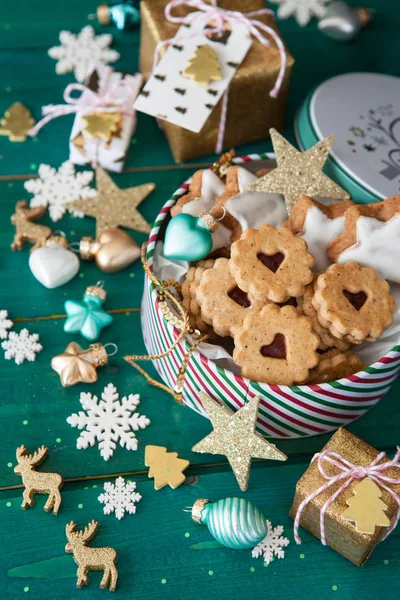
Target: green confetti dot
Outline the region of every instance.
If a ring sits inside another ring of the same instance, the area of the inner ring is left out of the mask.
[[[30,169],[33,170],[37,170],[37,164],[33,163],[30,164]]]
[[[12,188],[14,186],[13,182],[9,182],[8,185],[9,188]]]
[[[125,316],[129,317],[131,313],[130,312],[126,312],[125,315]]]
[[[81,504],[78,504],[78,508],[81,509],[83,508],[83,504],[79,503]]]
[[[303,554],[301,554],[299,555],[300,559],[304,559],[305,557],[305,555]]]
[[[250,567],[250,571],[253,572],[255,572],[256,568],[255,570],[255,567]]]
[[[389,560],[387,559],[386,559],[382,562],[386,565],[389,564]]]
[[[168,581],[167,580],[163,578],[162,580],[161,578],[161,583],[164,584]]]
[[[136,138],[132,138],[131,140],[131,144],[133,145],[137,144],[137,140]]]
[[[10,501],[9,500],[6,504],[7,507],[11,507],[12,505]]]
[[[84,489],[87,490],[88,488],[88,486],[85,486]]]
[[[269,565],[269,563],[265,562],[264,562],[263,566],[266,567],[270,566]]]
[[[333,591],[337,591],[338,587],[337,585],[333,585],[332,588]]]
[[[4,29],[7,30],[9,30],[11,28],[11,24],[8,23],[4,25]]]
[[[130,278],[134,278],[135,277],[135,273],[130,273],[129,276]]]
[[[70,233],[71,236],[74,236],[76,234],[75,231],[71,230]]]
[[[209,570],[208,573],[211,577],[214,573],[214,571],[213,570]]]
[[[6,92],[11,92],[12,91],[12,87],[10,86],[8,86],[5,88]]]
[[[28,424],[28,420],[24,420],[23,423],[23,425],[27,425]]]
[[[84,277],[84,273],[80,272],[79,275],[80,278],[83,278]]]
[[[11,468],[13,465],[13,463],[12,462],[8,462],[7,465],[7,467]]]
[[[57,437],[59,438],[56,438],[56,443],[60,443],[62,441],[61,438]]]
[[[29,586],[25,586],[23,590],[26,594],[27,591],[28,593],[30,589]]]
[[[93,484],[92,487],[94,489],[96,489],[98,487],[97,484]]]
[[[189,538],[190,537],[190,533],[189,532],[185,532],[185,534],[184,534],[186,538]]]

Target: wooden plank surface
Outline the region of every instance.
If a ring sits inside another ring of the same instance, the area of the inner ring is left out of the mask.
[[[25,327],[40,334],[44,349],[35,363],[26,363],[20,367],[0,357],[0,488],[0,510],[3,550],[0,565],[1,598],[35,598],[101,597],[108,593],[98,590],[99,574],[90,574],[91,586],[75,592],[75,565],[71,555],[64,554],[64,524],[74,518],[81,526],[94,517],[102,524],[95,543],[113,545],[119,553],[120,582],[114,598],[173,599],[247,599],[252,597],[313,598],[383,598],[399,598],[399,532],[380,545],[364,568],[356,568],[305,532],[303,547],[295,546],[288,513],[297,480],[304,471],[312,454],[321,448],[329,436],[279,442],[279,447],[290,456],[284,465],[254,461],[247,498],[259,505],[273,524],[283,524],[291,541],[286,558],[265,567],[246,552],[236,552],[217,546],[205,527],[197,526],[182,509],[200,496],[212,499],[241,494],[224,458],[191,453],[191,447],[210,430],[209,422],[189,409],[176,404],[169,395],[149,386],[122,358],[125,353],[143,353],[139,314],[143,276],[139,262],[120,274],[105,275],[91,263],[83,263],[79,276],[62,288],[48,291],[33,279],[28,266],[28,251],[13,253],[8,249],[13,233],[9,219],[16,201],[29,197],[22,184],[43,162],[57,167],[68,158],[68,141],[73,119],[71,115],[52,122],[36,139],[15,145],[0,137],[0,308],[6,308],[16,321],[15,331]],[[89,22],[86,16],[95,11],[97,3],[91,0],[58,3],[42,0],[34,5],[25,0],[0,6],[0,114],[15,100],[25,103],[37,119],[42,105],[62,101],[62,91],[74,77],[55,75],[55,62],[47,56],[47,48],[57,44],[60,29],[76,32]],[[287,138],[294,140],[292,121],[300,103],[315,84],[337,73],[355,70],[372,70],[399,75],[399,13],[396,1],[373,2],[378,10],[374,22],[352,45],[338,45],[320,35],[314,23],[302,31],[292,19],[279,24],[296,60],[287,112]],[[106,308],[116,313],[112,324],[100,338],[103,343],[110,341],[119,345],[118,355],[100,372],[97,384],[63,389],[50,366],[50,359],[74,339],[63,332],[64,299],[82,297],[85,287],[103,278],[108,294]],[[66,424],[66,416],[78,410],[81,390],[99,394],[107,383],[114,382],[122,396],[135,391],[141,394],[140,412],[149,416],[152,425],[138,433],[139,450],[132,453],[118,447],[111,461],[103,462],[96,447],[81,452],[75,448],[78,431]],[[158,189],[140,205],[141,212],[151,223],[163,203],[191,172],[187,165],[175,166],[162,132],[152,118],[139,114],[138,127],[125,166],[136,171],[114,177],[121,188],[154,180]],[[23,443],[32,449],[44,442],[51,452],[43,468],[60,472],[67,479],[89,479],[64,485],[62,509],[57,517],[43,512],[44,497],[38,497],[34,510],[20,510],[22,489],[3,489],[22,483],[14,471],[16,446]],[[398,442],[400,386],[398,382],[384,401],[349,428],[375,446],[391,453]],[[164,444],[191,461],[187,484],[175,491],[166,489],[156,492],[144,472],[143,453],[146,443]],[[118,473],[130,473],[143,497],[136,514],[121,521],[103,514],[98,498],[103,482]],[[106,28],[114,37],[114,47],[122,54],[116,68],[137,70],[139,34]],[[68,217],[51,226],[63,230],[71,242],[94,232],[94,220]],[[238,148],[239,153],[271,151],[269,140]],[[146,237],[133,232],[133,236],[140,244]],[[154,376],[156,371],[149,364],[148,370]],[[211,156],[199,160],[211,162]]]

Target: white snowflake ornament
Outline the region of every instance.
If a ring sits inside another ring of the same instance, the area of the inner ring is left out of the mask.
[[[8,318],[8,314],[7,310],[0,310],[0,339],[6,339],[8,335],[8,330],[12,328],[13,326],[13,321],[9,319]]]
[[[2,342],[2,347],[5,351],[5,358],[8,360],[15,359],[15,363],[18,365],[22,364],[25,360],[32,362],[36,360],[36,353],[40,352],[43,348],[39,341],[39,334],[31,334],[25,327],[19,334],[15,332],[10,332],[8,340]]]
[[[136,492],[136,482],[131,481],[126,483],[123,477],[119,477],[115,480],[115,484],[107,481],[104,485],[104,492],[97,498],[104,506],[103,510],[104,514],[108,515],[114,512],[117,519],[120,520],[124,517],[125,513],[134,514],[136,513],[136,503],[140,501],[142,497],[139,493]]]
[[[130,450],[137,450],[138,442],[133,432],[147,427],[151,422],[148,418],[135,412],[140,402],[139,394],[131,394],[119,401],[119,395],[115,386],[110,383],[105,387],[100,400],[94,395],[87,393],[80,393],[80,401],[85,412],[81,411],[73,414],[66,419],[71,426],[83,430],[77,440],[77,449],[84,449],[94,446],[97,440],[101,456],[106,462],[112,456],[117,444]]]
[[[30,207],[49,206],[49,214],[51,219],[55,222],[61,219],[66,211],[66,203],[79,199],[85,199],[96,196],[97,191],[89,186],[94,176],[94,171],[89,171],[75,172],[75,168],[72,162],[66,161],[57,169],[45,164],[41,164],[38,171],[39,177],[35,179],[31,179],[25,182],[24,186],[26,190],[34,195],[30,202]],[[75,211],[73,216],[84,217],[83,213]]]
[[[293,16],[301,27],[306,26],[313,16],[320,19],[324,16],[326,10],[325,5],[331,0],[271,0],[274,4],[278,4],[280,5],[277,12],[277,17],[280,19],[286,19]]]
[[[256,545],[252,551],[252,555],[255,559],[263,555],[265,564],[270,564],[274,557],[279,559],[284,558],[285,554],[283,548],[287,547],[290,543],[288,539],[282,536],[284,530],[283,526],[277,526],[273,528],[270,521],[266,520],[268,531],[267,535],[261,542]]]
[[[100,67],[105,64],[115,62],[120,58],[120,54],[116,51],[109,48],[112,41],[112,36],[108,34],[95,35],[95,30],[89,25],[81,30],[79,34],[73,34],[68,31],[61,31],[59,38],[62,46],[56,46],[49,49],[48,53],[50,57],[59,61],[56,65],[56,70],[57,74],[62,74],[74,71],[74,75],[78,82],[83,82],[88,74],[89,69]]]

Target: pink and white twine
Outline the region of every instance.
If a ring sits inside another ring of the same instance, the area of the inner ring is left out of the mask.
[[[100,112],[114,112],[121,111],[125,117],[136,119],[128,94],[121,98],[121,88],[128,86],[124,79],[120,79],[113,86],[109,88],[109,81],[113,70],[110,66],[105,68],[101,75],[99,82],[99,88],[97,92],[90,89],[85,85],[77,83],[68,85],[64,91],[63,97],[66,104],[49,105],[42,107],[42,113],[44,116],[27,134],[34,137],[47,123],[56,118],[72,113],[89,114],[95,111]],[[72,97],[72,92],[80,92],[79,97]]]
[[[396,485],[400,485],[400,479],[392,478],[382,474],[388,469],[392,467],[400,468],[400,447],[397,447],[397,452],[393,459],[383,463],[377,464],[386,456],[383,451],[374,459],[370,465],[363,467],[352,463],[336,452],[328,450],[315,454],[311,462],[317,459],[319,472],[327,481],[315,491],[302,501],[299,506],[297,511],[294,523],[294,537],[297,544],[301,544],[301,540],[298,532],[301,514],[306,505],[310,502],[317,496],[338,482],[344,482],[330,497],[323,506],[320,512],[320,538],[323,545],[326,545],[325,516],[326,512],[335,500],[354,480],[368,477],[376,483],[380,488],[384,489],[396,500],[398,507],[395,517],[392,524],[383,539],[385,539],[395,528],[400,518],[400,496],[386,484]],[[324,468],[324,460],[339,469],[339,473],[335,475],[329,475]]]
[[[217,0],[212,0],[208,3],[201,0],[171,0],[167,5],[164,12],[166,18],[169,22],[181,25],[191,25],[195,23],[203,26],[204,35],[209,37],[215,34],[219,36],[223,34],[225,23],[233,27],[237,23],[243,25],[249,34],[267,48],[271,42],[266,36],[270,36],[277,46],[280,54],[281,63],[278,75],[274,86],[268,94],[275,99],[279,93],[285,73],[287,60],[284,44],[276,31],[256,18],[262,15],[274,15],[273,11],[267,8],[245,13],[223,9],[217,6]],[[222,151],[225,132],[228,104],[228,88],[223,95],[221,116],[219,127],[215,152],[219,155]],[[198,35],[198,31],[194,33],[184,33],[158,43],[155,50],[153,65],[153,71],[158,63],[161,49],[170,44],[172,40],[179,41]],[[181,5],[198,10],[180,18],[172,14],[174,8]]]

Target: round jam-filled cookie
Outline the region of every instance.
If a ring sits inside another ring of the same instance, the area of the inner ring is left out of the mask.
[[[241,328],[234,337],[235,347],[232,360],[242,368],[242,375],[256,381],[272,384],[291,385],[298,382],[303,382],[308,377],[309,371],[317,365],[319,357],[316,351],[319,343],[318,337],[312,330],[311,323],[307,317],[298,315],[296,309],[290,305],[280,308],[272,303],[265,306],[259,314],[246,317]]]
[[[365,366],[361,359],[355,354],[353,352],[349,351],[343,353],[337,349],[333,349],[321,355],[318,365],[311,371],[307,380],[307,384],[315,384],[331,382],[354,374],[364,369]]]
[[[232,244],[231,249],[230,269],[239,287],[259,300],[265,302],[269,300],[279,303],[285,302],[291,297],[297,297],[303,294],[306,285],[312,281],[313,275],[311,269],[314,261],[312,256],[307,250],[307,245],[302,239],[295,236],[286,228],[276,229],[269,225],[264,225],[257,230],[250,229],[243,233],[240,239]]]
[[[244,318],[249,315],[258,313],[263,308],[264,304],[251,296],[239,288],[230,272],[229,265],[229,260],[225,258],[220,258],[215,263],[213,267],[202,272],[200,282],[196,291],[196,297],[201,309],[201,315],[204,321],[212,326],[215,332],[222,337],[233,335],[243,324]]]
[[[182,305],[188,314],[189,316],[189,323],[192,328],[197,329],[202,333],[213,334],[211,327],[201,318],[199,305],[195,299],[195,290],[200,279],[199,274],[204,270],[209,268],[214,264],[214,260],[208,260],[206,261],[199,261],[198,266],[193,266],[188,269],[185,279],[182,284],[181,288],[182,300]],[[193,292],[191,289],[193,284]]]
[[[321,325],[317,317],[317,312],[312,303],[312,299],[315,292],[314,286],[318,275],[315,275],[313,282],[306,286],[305,291],[303,296],[297,299],[297,304],[298,314],[302,315],[303,314],[311,319],[313,329],[320,339],[319,348],[321,350],[326,350],[329,348],[335,347],[342,351],[348,350],[351,344],[347,340],[334,337],[327,328]]]
[[[209,212],[214,205],[218,198],[223,192],[225,188],[224,184],[218,176],[209,169],[201,170],[195,172],[189,185],[189,192],[179,198],[175,205],[171,209],[171,216],[173,217],[182,212],[189,214],[193,216],[197,216],[204,212]]]
[[[323,326],[328,328],[335,337],[344,338],[355,344],[360,344],[363,340],[372,341],[377,340],[385,329],[390,326],[393,320],[394,299],[390,295],[390,289],[388,283],[379,277],[372,268],[362,268],[356,263],[351,261],[345,264],[332,264],[325,273],[318,276],[315,286],[315,293],[312,299],[312,303],[317,312],[318,320]]]

